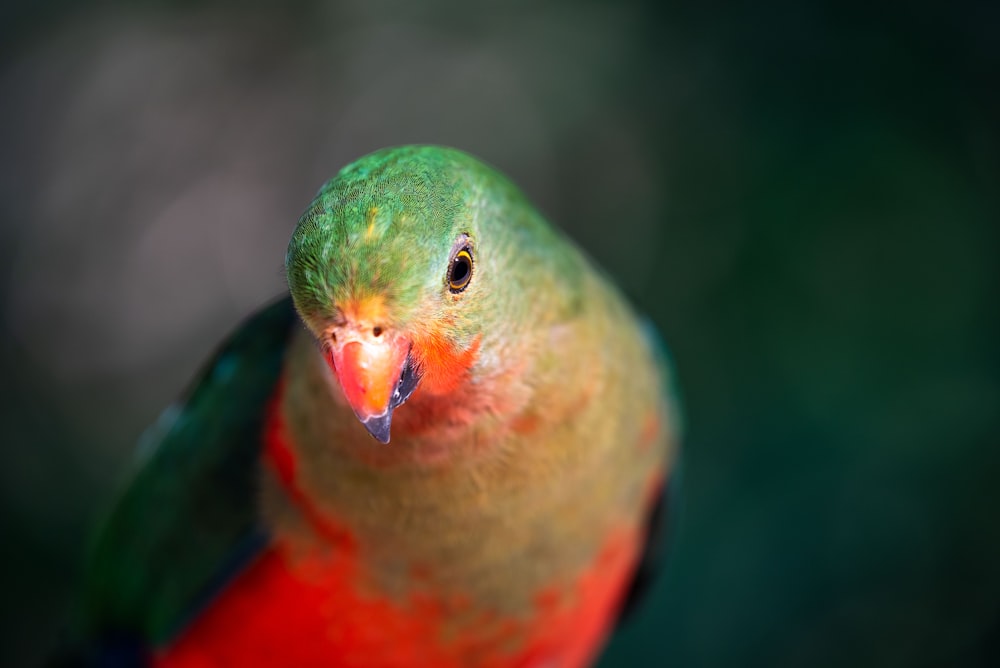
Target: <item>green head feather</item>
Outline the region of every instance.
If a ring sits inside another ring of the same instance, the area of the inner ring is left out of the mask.
[[[578,255],[561,236],[557,235],[509,181],[499,173],[463,152],[435,146],[411,146],[385,149],[357,160],[324,185],[300,220],[289,245],[286,266],[291,295],[306,324],[317,334],[337,316],[335,305],[376,295],[383,299],[391,320],[387,325],[402,329],[428,327],[443,332],[458,345],[466,344],[487,325],[536,310],[540,299],[560,311],[580,269]],[[449,263],[457,244],[466,238],[473,252],[473,276],[466,290],[456,294],[448,286]]]

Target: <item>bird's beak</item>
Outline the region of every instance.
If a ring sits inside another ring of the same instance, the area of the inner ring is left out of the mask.
[[[420,374],[413,362],[410,352],[411,344],[406,337],[389,332],[382,332],[377,336],[369,330],[363,335],[356,330],[344,328],[331,337],[330,356],[334,370],[347,401],[358,418],[374,438],[383,443],[389,443],[392,411],[406,401],[419,382]]]

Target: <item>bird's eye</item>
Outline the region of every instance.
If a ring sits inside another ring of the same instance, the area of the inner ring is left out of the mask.
[[[454,255],[449,266],[448,277],[448,281],[449,287],[452,293],[458,293],[464,290],[470,282],[473,271],[473,260],[470,247],[466,245],[460,248]]]

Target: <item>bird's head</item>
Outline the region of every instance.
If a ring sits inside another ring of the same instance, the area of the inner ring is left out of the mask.
[[[496,308],[496,300],[490,298],[498,259],[482,235],[484,218],[492,217],[490,206],[482,203],[483,175],[495,174],[466,154],[437,147],[405,147],[380,151],[352,163],[326,184],[300,219],[287,251],[286,268],[291,294],[300,316],[320,344],[346,398],[357,417],[377,440],[388,443],[392,414],[419,385],[422,393],[443,394],[454,391],[467,377],[479,354],[485,311]]]

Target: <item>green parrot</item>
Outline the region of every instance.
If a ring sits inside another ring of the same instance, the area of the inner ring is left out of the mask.
[[[183,400],[154,425],[142,462],[99,534],[86,577],[82,614],[88,649],[79,657],[93,665],[144,665],[168,668],[283,666],[501,666],[573,668],[592,664],[625,610],[635,603],[655,568],[668,484],[674,476],[680,426],[671,373],[655,334],[593,263],[541,216],[505,177],[464,152],[430,145],[381,149],[349,165],[322,187],[293,232],[285,260],[290,295],[256,313],[221,347]]]

